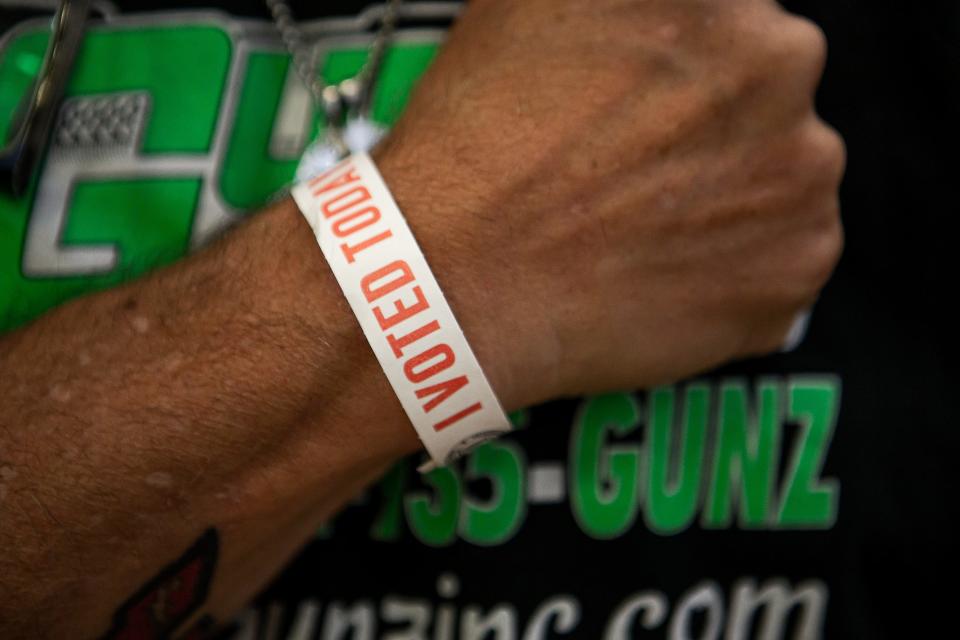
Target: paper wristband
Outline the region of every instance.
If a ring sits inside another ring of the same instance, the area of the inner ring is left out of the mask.
[[[292,195],[315,234],[318,243],[390,383],[434,464],[424,464],[422,471],[445,465],[480,443],[510,430],[511,426],[394,199],[371,158],[366,153],[355,153],[328,171],[292,187]]]

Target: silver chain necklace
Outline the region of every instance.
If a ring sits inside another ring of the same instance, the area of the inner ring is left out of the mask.
[[[385,130],[370,119],[373,95],[385,54],[394,34],[402,0],[386,0],[383,7],[379,28],[368,50],[367,60],[356,75],[337,84],[325,84],[316,71],[316,62],[299,26],[294,19],[288,0],[265,0],[281,38],[290,55],[296,72],[309,91],[315,106],[323,117],[324,135],[311,143],[305,151],[297,171],[297,178],[302,181],[328,168],[353,151],[366,151],[381,138]]]

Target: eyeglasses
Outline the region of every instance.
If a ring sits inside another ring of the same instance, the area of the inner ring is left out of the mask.
[[[0,153],[0,185],[19,197],[26,191],[51,134],[55,117],[66,87],[70,72],[81,42],[90,6],[90,0],[61,0],[52,22],[51,35],[42,66],[31,91],[25,96],[16,112],[13,125]]]

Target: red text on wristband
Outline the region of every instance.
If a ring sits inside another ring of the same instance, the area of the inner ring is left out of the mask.
[[[435,463],[443,466],[480,442],[510,430],[509,422],[451,310],[405,220],[371,158],[365,154],[354,154],[324,173],[293,187],[292,195],[316,235],[317,241],[379,362],[427,451]]]

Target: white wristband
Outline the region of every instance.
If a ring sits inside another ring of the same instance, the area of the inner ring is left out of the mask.
[[[355,153],[328,171],[293,187],[292,195],[315,234],[320,247],[379,362],[434,464],[445,465],[475,446],[512,428],[394,199],[371,158],[366,153]],[[435,466],[429,463],[420,470],[429,470]]]

